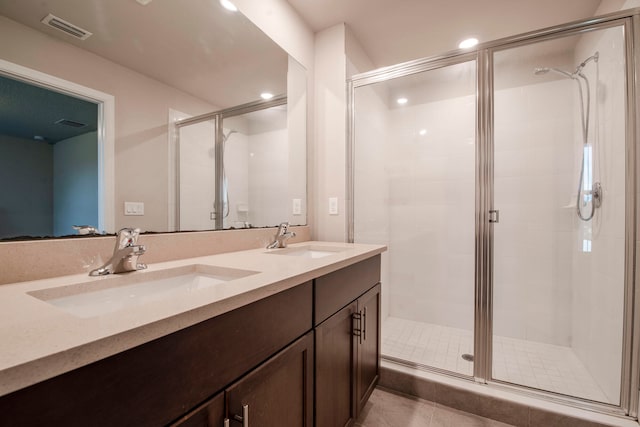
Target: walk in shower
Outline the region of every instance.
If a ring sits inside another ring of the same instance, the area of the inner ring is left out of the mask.
[[[460,51],[356,75],[350,81],[349,238],[357,243],[387,243],[389,250],[383,259],[383,300],[382,353],[387,360],[505,388],[513,388],[546,398],[612,413],[637,415],[637,335],[633,329],[635,253],[635,146],[637,142],[637,103],[634,78],[639,63],[634,28],[638,12],[629,11],[484,44],[475,52]]]

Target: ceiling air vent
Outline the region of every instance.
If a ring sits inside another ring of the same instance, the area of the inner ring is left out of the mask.
[[[92,33],[51,14],[49,14],[44,18],[40,21],[44,24],[51,27],[64,32],[69,35],[81,40],[85,40],[92,35]]]
[[[67,119],[61,119],[53,123],[57,124],[76,128],[79,128],[87,126],[87,124]]]

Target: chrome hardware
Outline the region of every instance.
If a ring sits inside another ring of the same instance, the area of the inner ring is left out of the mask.
[[[363,340],[366,341],[366,305],[363,309],[362,322],[362,330]]]
[[[95,235],[96,234],[100,234],[98,229],[95,227],[88,225],[72,225],[72,228],[77,231],[78,236],[79,235],[86,235],[91,234]]]
[[[230,422],[229,418],[225,418],[224,421],[223,427],[230,427]]]
[[[489,223],[499,223],[499,210],[489,210]]]
[[[603,197],[602,188],[600,182],[596,182],[593,184],[592,193],[592,202],[595,207],[596,208],[600,208],[602,204],[602,195]]]
[[[352,319],[357,322],[358,322],[357,327],[353,326],[353,335],[357,337],[358,337],[359,344],[362,344],[363,335],[362,330],[362,312],[352,313]]]
[[[282,222],[279,226],[275,236],[273,242],[269,244],[266,248],[268,249],[281,248],[287,248],[286,240],[296,236],[295,232],[288,232],[289,222]]]
[[[114,274],[145,269],[147,268],[146,264],[138,263],[138,257],[142,255],[147,251],[145,245],[137,245],[137,240],[140,233],[140,229],[124,228],[117,232],[115,248],[113,254],[110,260],[105,263],[102,267],[93,270],[88,274],[91,276],[97,276],[110,274]]]
[[[242,406],[242,416],[236,415],[233,416],[234,420],[240,422],[242,422],[242,426],[245,427],[249,427],[249,405],[247,404]],[[226,427],[230,424],[228,424],[228,419],[225,419],[225,427]]]

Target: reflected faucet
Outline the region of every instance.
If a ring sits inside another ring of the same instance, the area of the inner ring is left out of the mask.
[[[110,274],[114,274],[145,269],[147,268],[147,264],[138,263],[138,257],[142,255],[147,251],[145,245],[138,245],[137,240],[140,233],[140,229],[124,228],[117,232],[115,247],[113,254],[110,260],[105,263],[102,267],[93,270],[88,274],[91,276],[97,276]]]
[[[288,232],[289,222],[282,222],[279,226],[273,242],[269,244],[266,248],[268,249],[281,248],[286,248],[286,240],[290,238],[295,237],[295,232]]]

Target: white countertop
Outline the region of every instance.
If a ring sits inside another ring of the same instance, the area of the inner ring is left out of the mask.
[[[174,261],[149,265],[148,269],[122,275],[90,277],[85,274],[66,276],[0,286],[0,396],[88,364],[227,312],[378,254],[386,250],[386,246],[312,241],[289,245],[290,248],[310,246],[317,247],[340,248],[335,254],[316,259],[272,254],[278,250],[256,249]],[[219,284],[214,287],[179,293],[115,311],[90,317],[79,317],[31,295],[61,292],[69,285],[86,284],[85,289],[95,283],[98,288],[115,280],[127,280],[135,275],[135,279],[159,277],[165,270],[197,264],[253,271],[258,273]]]

